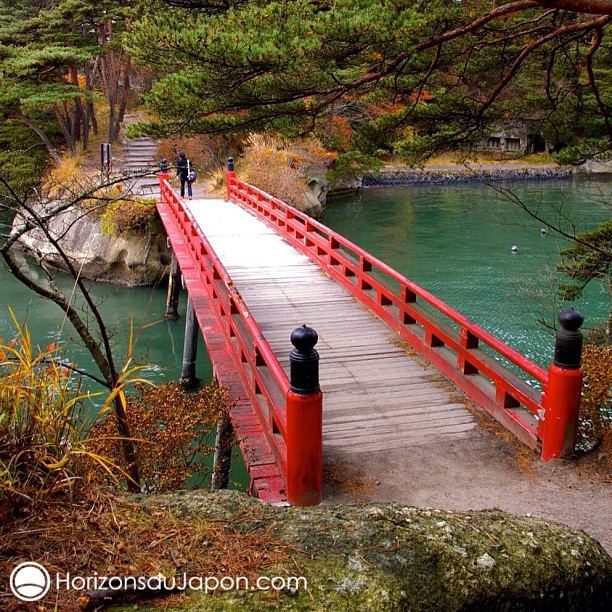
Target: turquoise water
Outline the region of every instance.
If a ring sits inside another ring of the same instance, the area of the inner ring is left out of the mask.
[[[612,180],[561,180],[542,182],[519,182],[494,188],[479,184],[427,186],[371,187],[354,196],[330,201],[325,211],[323,222],[393,267],[511,346],[542,365],[550,363],[554,338],[538,321],[542,311],[549,321],[555,310],[550,285],[553,275],[550,270],[558,259],[559,250],[569,244],[551,233],[541,234],[542,222],[531,218],[497,189],[509,190],[539,216],[572,232],[575,227],[566,219],[572,219],[577,231],[593,228],[597,223],[612,217]],[[609,302],[606,288],[593,284],[582,299],[573,304],[585,315],[585,327],[606,320]]]
[[[104,320],[112,336],[116,364],[119,368],[127,357],[128,337],[132,326],[134,338],[133,364],[143,364],[142,376],[157,383],[178,380],[181,372],[184,320],[170,321],[164,318],[166,294],[165,288],[131,288],[119,287],[104,283],[98,283],[91,286],[91,292],[101,311]],[[49,342],[61,340],[67,343],[65,351],[67,357],[81,367],[94,373],[98,373],[86,349],[80,345],[75,332],[59,307],[39,297],[12,277],[2,264],[0,268],[0,337],[7,339],[14,335],[14,327],[8,311],[8,305],[12,308],[20,324],[26,323],[35,342],[43,346]],[[198,348],[197,376],[207,382],[212,376],[212,368],[202,341]],[[71,280],[58,274],[58,285],[69,295],[72,291]],[[184,293],[179,311],[184,315]]]

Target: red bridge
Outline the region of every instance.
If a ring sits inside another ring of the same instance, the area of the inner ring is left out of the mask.
[[[574,310],[562,312],[553,363],[545,370],[367,252],[319,222],[283,202],[236,178],[230,157],[227,175],[227,200],[203,199],[184,202],[170,186],[167,173],[161,171],[159,212],[173,251],[173,268],[169,286],[168,313],[175,310],[180,276],[188,293],[183,374],[186,382],[195,377],[195,350],[198,328],[204,338],[218,383],[229,388],[235,404],[230,417],[251,479],[252,492],[264,500],[302,505],[318,503],[321,498],[321,467],[324,454],[365,453],[420,444],[441,444],[464,437],[477,425],[463,398],[467,396],[546,460],[571,456],[574,449],[582,380],[580,358],[582,317]]]

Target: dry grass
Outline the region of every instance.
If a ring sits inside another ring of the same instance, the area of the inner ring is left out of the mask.
[[[535,153],[517,157],[505,155],[491,151],[479,151],[467,153],[459,151],[454,152],[449,152],[438,155],[427,160],[424,165],[425,167],[470,164],[519,164],[523,165],[536,164],[556,164],[553,158],[550,154],[544,153]]]
[[[72,378],[72,364],[64,363],[60,357],[61,346],[51,343],[43,349],[33,345],[27,326],[21,327],[9,309],[17,335],[7,343],[0,343],[0,520],[7,520],[13,513],[42,507],[55,493],[71,489],[82,474],[80,467],[98,465],[112,473],[115,467],[106,457],[97,454],[89,448],[89,422],[99,414],[87,393],[81,392],[79,381]]]
[[[286,141],[281,138],[263,134],[251,134],[247,140],[240,161],[239,170],[240,178],[289,204],[300,208],[304,198],[304,193],[308,188],[306,182],[307,170],[314,167],[319,168],[323,173],[326,166],[334,156],[323,149],[321,145],[315,141]]]
[[[170,508],[153,506],[147,507],[135,501],[118,497],[106,490],[82,491],[78,502],[68,503],[65,498],[46,506],[45,512],[27,515],[0,527],[0,564],[8,569],[28,560],[42,564],[53,577],[57,573],[78,576],[141,576],[150,577],[162,574],[168,578],[185,574],[190,577],[223,576],[245,576],[254,581],[267,568],[288,559],[294,549],[272,536],[265,527],[254,531],[240,529],[240,523],[253,517],[244,516],[231,520],[211,520],[192,515],[182,515]],[[53,585],[47,596],[32,609],[39,610],[77,611],[87,606],[89,599],[83,591],[55,591]],[[8,582],[9,572],[1,572],[0,577],[0,608],[6,612],[24,609],[23,604],[11,596],[4,598],[1,593],[10,593]],[[185,595],[171,595],[163,598],[163,604],[179,603]]]

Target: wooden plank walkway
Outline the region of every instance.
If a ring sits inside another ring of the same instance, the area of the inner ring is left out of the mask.
[[[442,440],[461,438],[476,426],[473,417],[457,397],[458,391],[450,391],[443,376],[436,370],[411,356],[393,331],[353,298],[348,291],[331,279],[316,265],[282,239],[278,234],[237,205],[220,200],[208,199],[188,202],[191,212],[217,254],[282,365],[288,373],[291,331],[303,323],[314,328],[320,337],[316,347],[321,355],[320,380],[323,393],[323,453],[362,453],[423,444],[439,444]]]

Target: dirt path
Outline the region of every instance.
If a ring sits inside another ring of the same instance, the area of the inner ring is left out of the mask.
[[[369,466],[361,464],[359,455],[324,456],[324,503],[338,503],[374,501],[392,501],[414,506],[464,511],[493,508],[524,515],[528,514],[561,522],[584,531],[598,540],[612,555],[612,436],[598,449],[582,459],[568,462],[556,461],[545,463],[483,415],[480,419],[485,426],[472,430],[465,439],[442,446],[437,444],[410,446],[397,450],[368,455]],[[375,482],[362,476],[374,469],[377,476]],[[398,482],[410,482],[410,487],[400,486]]]

